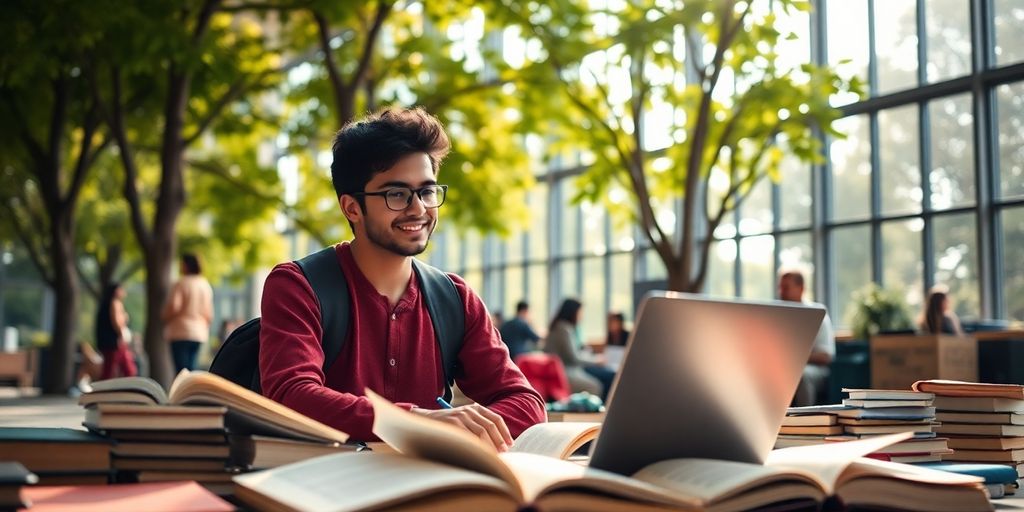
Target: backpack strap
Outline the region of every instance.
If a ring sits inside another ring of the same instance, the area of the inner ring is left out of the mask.
[[[322,344],[324,355],[323,369],[325,373],[338,356],[347,336],[350,312],[350,297],[346,279],[339,263],[335,247],[330,246],[295,261],[309,283],[318,301],[320,308],[322,332]]]
[[[444,272],[432,266],[413,259],[413,268],[424,295],[424,299],[437,339],[445,377],[444,399],[450,402],[452,398],[451,386],[459,370],[458,355],[462,348],[465,331],[465,317],[464,304],[451,278]]]

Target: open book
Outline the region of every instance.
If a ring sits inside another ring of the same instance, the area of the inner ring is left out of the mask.
[[[406,412],[368,390],[375,411],[374,432],[401,454],[341,454],[322,457],[261,472],[235,477],[236,496],[258,510],[376,510],[396,508],[422,510],[514,510],[529,506],[542,510],[690,510],[735,511],[785,503],[804,502],[812,506],[835,494],[849,506],[898,508],[905,510],[965,512],[991,510],[982,479],[861,458],[867,454],[908,438],[911,434],[895,434],[856,441],[776,450],[765,465],[706,459],[674,459],[651,464],[630,477],[590,468],[558,459],[520,451],[498,454],[493,447],[463,429]]]
[[[241,434],[258,434],[326,442],[346,442],[348,435],[216,375],[206,372],[190,372],[184,369],[173,381],[169,392],[165,393],[159,384],[151,379],[142,377],[129,377],[112,379],[96,382],[91,392],[80,397],[80,404],[102,411],[104,405],[114,403],[122,405],[112,407],[120,414],[132,414],[131,404],[137,404],[135,414],[142,416],[156,407],[172,414],[183,408],[165,406],[212,405],[228,408],[225,423],[231,432]]]

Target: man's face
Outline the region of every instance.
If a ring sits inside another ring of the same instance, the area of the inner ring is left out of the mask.
[[[365,204],[365,213],[362,220],[368,241],[379,247],[402,256],[414,256],[424,252],[437,220],[437,208],[425,209],[417,194],[413,194],[411,203],[402,211],[394,211],[388,208],[384,196],[364,196]],[[423,153],[414,153],[401,159],[391,168],[374,176],[365,187],[365,192],[382,192],[394,187],[408,187],[414,190],[424,186],[437,184],[429,157]]]
[[[780,299],[788,301],[794,301],[798,302],[802,301],[803,291],[804,293],[803,287],[796,284],[793,278],[788,276],[784,276],[779,280],[778,287],[778,295]]]

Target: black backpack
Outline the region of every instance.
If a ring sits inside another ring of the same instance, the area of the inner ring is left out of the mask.
[[[350,298],[346,279],[338,262],[335,248],[331,246],[295,261],[310,284],[320,306],[323,337],[321,341],[325,357],[323,367],[325,373],[339,355],[348,333],[350,310]],[[451,386],[458,371],[458,354],[461,350],[465,328],[464,305],[450,277],[443,271],[414,259],[413,267],[433,325],[441,356],[445,378],[444,399],[450,401],[452,397]],[[221,345],[211,364],[209,371],[256,392],[261,392],[259,369],[259,342],[260,318],[256,317],[235,329]]]

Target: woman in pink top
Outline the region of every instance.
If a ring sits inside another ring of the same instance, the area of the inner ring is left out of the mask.
[[[187,253],[182,256],[181,267],[182,276],[172,289],[164,308],[162,318],[165,324],[164,331],[165,339],[170,340],[171,350],[176,372],[186,369],[191,370],[195,369],[197,356],[200,347],[209,337],[209,331],[212,320],[212,290],[210,284],[201,274],[201,267],[196,255]]]

